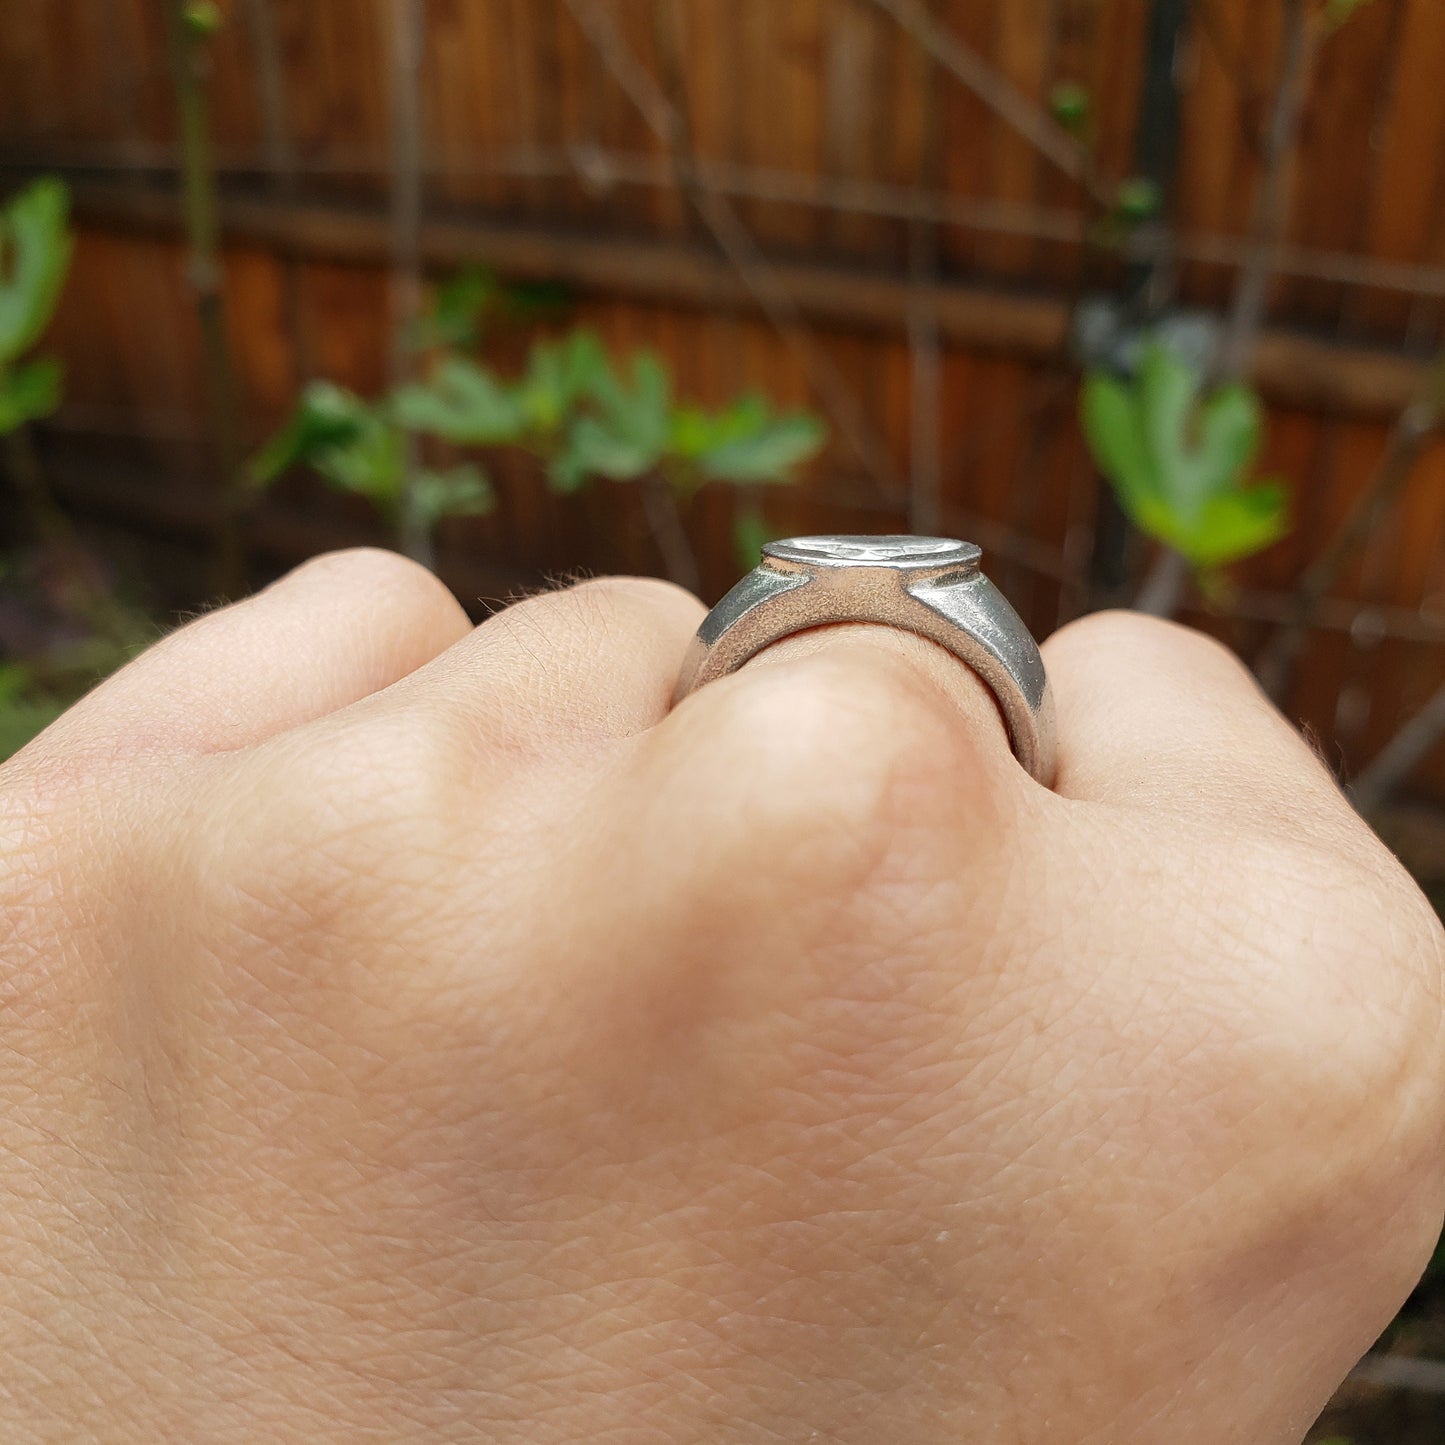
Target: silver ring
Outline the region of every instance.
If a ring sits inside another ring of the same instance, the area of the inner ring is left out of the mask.
[[[1045,787],[1054,781],[1056,750],[1054,701],[1038,646],[1019,616],[978,567],[983,553],[977,545],[952,539],[904,536],[815,536],[766,544],[761,564],[739,582],[705,618],[685,657],[673,705],[708,683],[733,672],[773,642],[806,629],[848,622],[876,623],[914,632],[944,647],[974,671],[991,690],[1002,713],[1016,759]]]

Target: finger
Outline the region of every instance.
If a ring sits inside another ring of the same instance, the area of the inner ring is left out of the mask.
[[[415,562],[379,549],[355,549],[317,556],[247,600],[205,614],[162,639],[81,700],[49,732],[53,742],[93,740],[97,746],[131,752],[220,752],[252,745],[388,687],[466,635],[472,628],[463,608],[437,578]]]
[[[707,995],[723,989],[745,1014],[806,989],[847,960],[848,947],[817,948],[859,898],[955,898],[962,881],[991,899],[1006,889],[1017,829],[1031,799],[1047,797],[1012,757],[1001,716],[987,687],[955,656],[911,633],[872,624],[843,624],[799,633],[760,652],[739,670],[699,688],[651,730],[608,781],[602,837],[586,834],[562,854],[575,896],[591,895],[597,917],[617,923],[622,938],[650,928],[669,941],[655,956],[686,961],[708,948],[736,960],[726,979],[708,978]],[[596,984],[569,974],[567,959],[558,959],[558,978],[574,999]],[[930,924],[910,905],[908,926],[926,934]]]
[[[420,708],[452,714],[461,727],[491,749],[551,749],[568,743],[627,737],[649,728],[666,715],[685,651],[704,613],[703,604],[682,588],[656,579],[604,578],[531,597],[504,609],[391,690],[350,714],[350,718]]]
[[[819,662],[853,670],[861,686],[876,680],[901,711],[942,710],[957,741],[966,741],[984,767],[1001,781],[1014,782],[1024,775],[1012,758],[1005,722],[991,690],[964,662],[933,642],[902,629],[879,625],[850,623],[816,628],[781,639],[761,652],[734,675],[733,687],[749,687],[749,679],[764,680],[777,669],[823,676],[813,664]]]
[[[1042,647],[1058,707],[1059,769],[1055,792],[1075,799],[1239,816],[1242,808],[1260,816],[1341,815],[1351,811],[1321,760],[1269,701],[1238,657],[1211,639],[1186,627],[1133,613],[1111,612],[1084,618],[1053,635]]]

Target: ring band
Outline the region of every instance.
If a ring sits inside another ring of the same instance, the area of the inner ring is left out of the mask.
[[[772,643],[804,630],[837,623],[876,623],[916,633],[944,647],[977,674],[991,690],[1002,713],[1016,759],[1045,787],[1054,781],[1056,751],[1054,701],[1038,646],[1019,616],[979,568],[982,552],[976,545],[952,539],[904,536],[815,536],[768,543],[761,564],[739,582],[705,618],[686,655],[674,697],[674,705],[708,683],[733,672]]]

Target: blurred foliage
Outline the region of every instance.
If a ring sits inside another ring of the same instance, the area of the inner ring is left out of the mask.
[[[0,762],[14,753],[94,685],[156,639],[159,629],[150,614],[124,595],[96,558],[65,535],[30,549],[0,558],[0,643],[8,653],[0,665]]]
[[[735,559],[740,570],[746,572],[757,566],[764,544],[777,538],[777,532],[769,526],[761,510],[751,504],[746,504],[739,511],[735,522],[734,537]]]
[[[1164,197],[1158,182],[1145,176],[1131,175],[1122,179],[1113,190],[1111,202],[1101,206],[1089,222],[1088,235],[1092,244],[1106,250],[1121,246],[1136,229],[1157,217],[1162,209]],[[1056,123],[1076,139],[1092,165],[1096,165],[1098,140],[1097,108],[1093,94],[1081,81],[1067,79],[1055,84],[1049,95],[1049,111]]]
[[[1288,494],[1280,481],[1246,482],[1263,437],[1262,409],[1255,393],[1242,383],[1229,384],[1204,394],[1204,373],[1161,344],[1146,345],[1136,373],[1131,378],[1096,369],[1085,376],[1081,412],[1086,436],[1097,465],[1111,484],[1123,509],[1141,531],[1180,552],[1197,570],[1206,571],[1257,553],[1283,536],[1288,528]]]
[[[10,757],[59,716],[66,706],[64,701],[55,697],[46,697],[38,690],[35,678],[30,668],[19,662],[0,663],[0,760]]]
[[[1077,81],[1065,80],[1055,85],[1050,93],[1050,111],[1059,125],[1080,139],[1086,139],[1091,135],[1094,117],[1093,95],[1085,85]]]
[[[470,265],[435,287],[430,308],[416,321],[407,340],[416,351],[448,347],[472,350],[492,330],[514,324],[532,325],[560,320],[566,315],[575,301],[571,289],[563,283],[551,281],[503,281],[487,267]]]
[[[218,33],[224,22],[224,17],[220,6],[213,0],[186,0],[182,7],[182,19],[187,29],[197,38],[206,39]]]
[[[1157,182],[1147,177],[1133,176],[1121,181],[1116,194],[1116,208],[1118,215],[1124,223],[1130,226],[1140,225],[1155,218],[1160,212],[1163,201],[1162,191]]]
[[[68,227],[69,193],[63,182],[53,178],[41,178],[20,191],[0,211],[0,435],[10,433],[28,421],[48,415],[58,406],[64,385],[60,360],[50,357],[22,359],[50,324],[66,277],[74,243]]]
[[[1369,4],[1372,0],[1325,0],[1324,11],[1324,20],[1327,31],[1332,31],[1341,27]]]
[[[559,495],[577,493],[598,478],[628,482],[660,477],[683,503],[708,481],[740,485],[790,482],[798,466],[818,451],[827,435],[821,421],[806,413],[776,413],[762,397],[745,395],[717,411],[677,401],[662,359],[645,350],[619,365],[593,331],[581,329],[533,344],[521,374],[508,377],[468,352],[485,334],[490,315],[538,306],[537,297],[512,297],[489,273],[473,269],[438,288],[429,311],[415,329],[414,343],[428,352],[421,378],[370,402],[327,381],[308,386],[289,422],[252,461],[253,483],[263,488],[295,464],[307,466],[338,490],[365,496],[399,533],[408,507],[429,533],[446,517],[486,513],[494,503],[492,484],[479,458],[436,470],[417,461],[425,439],[469,451],[520,450],[541,464],[548,486]]]
[[[44,177],[26,186],[0,207],[0,427],[10,479],[22,504],[31,512],[37,533],[47,538],[52,560],[41,581],[33,581],[8,561],[0,578],[0,606],[11,607],[10,592],[22,583],[35,655],[0,663],[0,758],[8,757],[38,733],[125,652],[126,642],[146,622],[112,597],[78,547],[46,491],[26,430],[27,424],[51,414],[60,403],[65,379],[59,358],[28,355],[52,322],[73,253],[68,189],[58,178]]]

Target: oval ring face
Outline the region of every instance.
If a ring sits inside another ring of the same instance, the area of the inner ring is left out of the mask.
[[[926,566],[931,567],[975,563],[981,558],[981,549],[972,544],[947,538],[893,535],[889,536],[821,536],[796,538],[764,545],[764,556],[800,563],[844,565]]]

